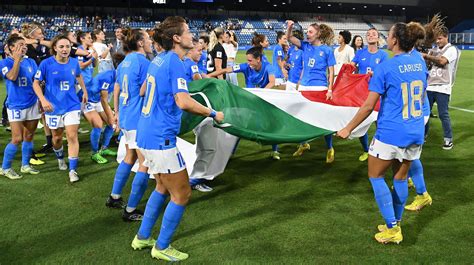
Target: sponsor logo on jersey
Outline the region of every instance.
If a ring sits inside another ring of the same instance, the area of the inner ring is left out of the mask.
[[[8,69],[7,67],[3,67],[2,70],[2,74],[5,75],[7,74],[9,70]]]
[[[179,78],[177,79],[178,85],[178,89],[181,89],[188,90],[187,85],[187,83],[185,79],[183,78]]]
[[[378,64],[379,64],[380,60],[380,58],[376,58],[375,63]]]
[[[222,52],[218,51],[217,53],[216,51],[216,56],[217,58],[221,58],[222,56]]]

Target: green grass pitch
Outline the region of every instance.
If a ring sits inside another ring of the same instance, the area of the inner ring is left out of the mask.
[[[451,109],[455,147],[450,151],[442,150],[442,129],[439,119],[433,119],[429,137],[424,147],[422,157],[428,190],[433,198],[433,205],[418,213],[406,212],[402,224],[404,240],[400,245],[380,245],[373,238],[377,225],[383,222],[376,205],[367,175],[367,164],[357,161],[362,149],[358,140],[346,141],[335,139],[336,161],[331,165],[325,165],[325,145],[323,140],[315,140],[310,151],[298,158],[291,157],[296,145],[281,144],[282,160],[277,162],[269,159],[270,146],[260,146],[252,142],[242,141],[236,154],[229,163],[225,172],[211,183],[215,191],[205,194],[194,191],[182,222],[174,237],[173,246],[190,254],[187,264],[409,264],[417,263],[436,264],[472,264],[474,257],[473,250],[474,174],[472,169],[474,153],[474,113]],[[121,211],[106,208],[104,202],[111,190],[117,164],[113,162],[99,166],[90,159],[89,135],[80,135],[80,159],[78,172],[82,180],[74,185],[69,184],[67,174],[58,170],[54,155],[50,154],[45,158],[46,165],[36,167],[43,172],[39,175],[28,175],[16,182],[0,177],[0,264],[153,264],[149,251],[132,251],[130,244],[140,224],[121,221]],[[463,51],[450,106],[474,110],[473,89],[474,51]],[[11,135],[0,126],[0,160]],[[144,209],[148,197],[155,184],[150,180],[148,190],[138,208]],[[45,141],[41,130],[37,131],[35,144],[37,149]],[[5,97],[5,83],[0,81],[0,101]],[[21,156],[19,151],[13,167],[19,170]],[[128,199],[131,177],[123,192]],[[239,52],[238,61],[244,62],[244,53]],[[157,236],[160,219],[152,236]],[[416,193],[410,190],[409,203]],[[192,141],[194,135],[188,134],[185,138]]]

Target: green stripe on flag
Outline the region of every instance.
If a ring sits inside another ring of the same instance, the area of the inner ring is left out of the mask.
[[[206,106],[206,102],[210,102],[213,109],[224,112],[225,119],[223,125],[215,125],[230,134],[262,144],[297,143],[314,139],[334,132],[320,128],[304,122],[296,118],[248,91],[223,80],[211,79],[204,79],[191,82],[189,85],[189,91],[194,99]],[[191,130],[205,118],[188,113],[183,113],[181,129],[181,133],[185,133]]]

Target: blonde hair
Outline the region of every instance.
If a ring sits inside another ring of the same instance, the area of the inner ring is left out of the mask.
[[[21,34],[27,38],[31,38],[32,33],[39,29],[43,32],[44,32],[44,28],[43,27],[40,23],[36,22],[32,22],[28,23],[23,23],[21,26]]]
[[[223,35],[225,32],[225,30],[221,27],[216,27],[210,34],[209,39],[208,50],[211,51],[212,51],[217,44],[218,42],[219,37]]]

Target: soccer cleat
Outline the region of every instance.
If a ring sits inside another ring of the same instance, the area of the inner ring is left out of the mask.
[[[39,159],[31,158],[30,157],[29,163],[33,165],[41,165],[45,164],[45,162]]]
[[[126,205],[122,198],[115,199],[111,196],[109,196],[107,200],[105,205],[109,208],[121,209],[125,208]]]
[[[189,256],[189,254],[182,252],[179,251],[175,249],[170,245],[169,247],[163,250],[160,250],[156,248],[156,246],[152,248],[151,253],[152,258],[161,259],[167,261],[171,261],[173,262],[186,260]]]
[[[64,159],[58,159],[58,166],[59,170],[62,170],[63,171],[68,169],[68,167]]]
[[[22,166],[20,170],[21,173],[36,175],[40,173],[40,171],[36,169],[29,165],[24,165],[26,166]]]
[[[122,216],[123,221],[130,222],[137,221],[141,221],[143,218],[143,212],[137,209],[130,213],[126,211],[126,207],[123,211]]]
[[[273,151],[271,154],[271,158],[274,160],[280,160],[280,153],[277,151]]]
[[[80,134],[84,134],[89,133],[89,130],[81,128],[78,128],[78,133]]]
[[[108,160],[102,156],[101,155],[98,151],[97,153],[93,154],[91,157],[92,160],[99,164],[104,164],[108,162]]]
[[[40,122],[38,122],[37,127],[37,129],[43,129],[44,127],[44,125]]]
[[[52,151],[53,147],[52,145],[44,144],[41,149],[36,152],[39,153],[47,153]]]
[[[397,226],[396,227],[390,228],[376,234],[375,235],[375,239],[380,243],[386,244],[390,243],[394,243],[399,244],[402,240],[403,242],[403,236],[401,231],[401,227]]]
[[[453,142],[448,140],[449,141],[445,141],[443,147],[444,150],[451,150],[453,147]]]
[[[201,192],[210,192],[214,189],[205,184],[201,183],[202,184],[197,184],[193,186],[192,185],[192,189],[197,190]]]
[[[365,152],[359,156],[359,161],[360,161],[362,162],[367,160],[369,155],[368,152]]]
[[[5,169],[7,170],[1,169],[0,174],[12,180],[22,179],[22,175],[20,175],[14,171],[14,170],[10,168],[11,169]]]
[[[428,192],[426,192],[422,194],[424,195],[416,195],[415,200],[410,204],[405,206],[405,209],[411,211],[418,211],[428,205],[432,205],[432,199]]]
[[[99,151],[99,152],[101,156],[116,156],[117,154],[118,153],[107,148],[105,149],[103,149]]]
[[[387,225],[385,224],[381,224],[383,225],[378,225],[377,228],[379,232],[382,232],[388,229]],[[401,224],[399,220],[397,223],[397,227],[398,225],[400,228]]]
[[[73,183],[79,181],[79,178],[77,172],[75,170],[71,170],[70,172],[69,170],[69,179],[71,183]]]
[[[303,143],[305,144],[300,144],[297,146],[297,150],[293,153],[293,156],[300,156],[305,152],[303,151],[310,150],[310,144],[308,143]]]
[[[414,182],[413,182],[412,178],[409,177],[408,180],[408,188],[415,188]]]
[[[37,157],[35,158],[41,158],[46,156],[46,154],[44,153],[35,153],[33,154]]]
[[[131,244],[131,247],[135,250],[141,250],[147,248],[153,248],[157,241],[151,238],[142,240],[138,238],[138,235],[136,235]]]
[[[332,149],[328,149],[326,159],[326,163],[332,163],[334,161],[335,157],[335,153],[334,148],[330,148]]]

